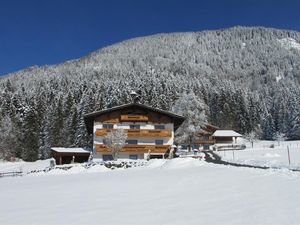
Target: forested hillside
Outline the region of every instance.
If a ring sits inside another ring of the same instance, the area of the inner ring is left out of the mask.
[[[82,58],[51,66],[33,67],[8,75],[0,79],[0,149],[2,157],[17,156],[29,161],[48,157],[50,146],[89,146],[91,138],[88,136],[83,119],[85,113],[110,107],[132,101],[129,94],[132,89],[139,89],[142,93],[141,103],[167,110],[172,110],[175,101],[192,95],[196,98],[205,112],[207,121],[222,128],[231,128],[244,134],[256,131],[262,139],[273,139],[276,134],[284,134],[287,139],[300,138],[300,109],[300,32],[254,27],[235,27],[229,29],[197,32],[162,34],[133,39],[100,49]]]

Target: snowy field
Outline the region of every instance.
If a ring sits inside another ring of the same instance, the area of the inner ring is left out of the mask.
[[[45,168],[50,166],[50,160],[39,160],[35,162],[26,162],[22,161],[16,162],[1,162],[0,160],[0,173],[11,172],[15,172],[22,171],[23,173],[27,173],[31,171],[38,170],[44,170]]]
[[[245,143],[248,147],[244,150],[234,151],[221,151],[218,153],[222,158],[222,159],[226,161],[258,166],[265,166],[277,168],[296,169],[300,170],[300,141],[285,141],[279,143],[275,141],[261,141],[259,142],[255,142],[253,148],[252,148],[250,143]],[[288,148],[289,149],[290,161],[288,155]],[[271,145],[274,145],[274,148],[270,148]]]
[[[20,177],[0,178],[0,224],[6,225],[15,224],[35,224],[39,225],[66,224],[90,225],[97,224],[120,224],[124,225],[145,224],[164,224],[177,225],[188,224],[235,224],[239,225],[268,224],[299,224],[300,218],[300,173],[286,170],[266,170],[243,168],[210,164],[198,159],[184,158],[186,159],[160,160],[151,160],[146,166],[129,169],[108,170],[100,166],[88,169],[74,167],[72,171],[61,173],[42,173]]]

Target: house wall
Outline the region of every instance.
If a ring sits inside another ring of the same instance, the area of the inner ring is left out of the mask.
[[[233,141],[233,137],[215,137],[216,143],[232,143]]]
[[[163,146],[172,146],[174,141],[174,125],[170,119],[166,116],[162,116],[156,113],[146,113],[140,111],[139,114],[144,113],[144,118],[142,115],[141,118],[148,121],[123,121],[120,119],[124,112],[115,112],[111,114],[101,116],[94,121],[93,131],[94,143],[93,141],[94,157],[97,158],[103,158],[103,155],[107,155],[107,152],[102,152],[96,151],[96,145],[103,145],[104,136],[100,136],[96,134],[97,129],[103,129],[103,124],[113,124],[113,129],[130,129],[130,125],[140,125],[140,130],[155,130],[155,124],[164,125],[166,130],[170,130],[172,134],[168,137],[154,136],[147,137],[147,136],[140,137],[136,136],[130,136],[126,139],[131,140],[137,140],[139,145],[144,145],[155,146],[155,140],[163,140]],[[128,159],[130,155],[137,155],[139,159],[143,159],[147,157],[148,150],[146,151],[130,153],[120,153],[118,158]],[[158,153],[159,150],[155,150],[152,154],[164,154],[165,152]]]
[[[159,125],[164,125],[166,130],[171,130],[172,132],[171,137],[158,137],[160,136],[152,137],[135,137],[131,136],[126,139],[131,140],[138,140],[138,144],[155,144],[155,140],[163,140],[163,144],[170,145],[172,145],[174,141],[174,125],[170,123],[166,124],[161,124]],[[154,125],[156,124],[139,123],[135,122],[125,122],[127,123],[122,123],[114,124],[113,130],[114,129],[130,129],[130,125],[140,125],[140,129],[143,130],[154,130]],[[94,130],[93,134],[94,138],[94,144],[103,144],[103,142],[104,136],[97,136],[96,134],[96,130],[99,129],[103,128],[103,124],[99,122],[94,122]]]

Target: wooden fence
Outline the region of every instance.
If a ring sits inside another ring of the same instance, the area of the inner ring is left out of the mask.
[[[4,172],[0,173],[0,178],[3,177],[7,177],[22,176],[23,174],[23,172],[21,171],[15,171],[11,172]]]

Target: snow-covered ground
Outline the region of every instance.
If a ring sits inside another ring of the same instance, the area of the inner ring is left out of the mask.
[[[253,149],[250,143],[244,143],[248,146],[245,150],[231,151],[221,151],[218,153],[222,158],[222,159],[226,161],[239,163],[244,164],[260,166],[265,166],[279,168],[297,169],[300,170],[300,141],[284,141],[279,143],[275,141],[274,142],[270,141],[259,141],[254,143]],[[288,150],[289,148],[290,162],[288,155]],[[270,148],[271,145],[274,145],[274,148]]]
[[[0,179],[0,224],[8,225],[13,224],[81,224],[120,224],[124,225],[143,224],[229,224],[248,225],[259,224],[299,224],[300,218],[300,173],[286,170],[262,170],[218,165],[207,163],[198,159],[184,158],[185,159],[162,160],[151,160],[146,166],[129,169],[108,170],[100,166],[84,170],[74,166],[73,173],[54,175],[34,175]]]
[[[12,162],[6,162],[0,161],[0,173],[11,172],[21,171],[25,174],[31,171],[44,170],[45,168],[50,166],[50,160],[39,160],[35,162],[26,162],[22,161]]]

